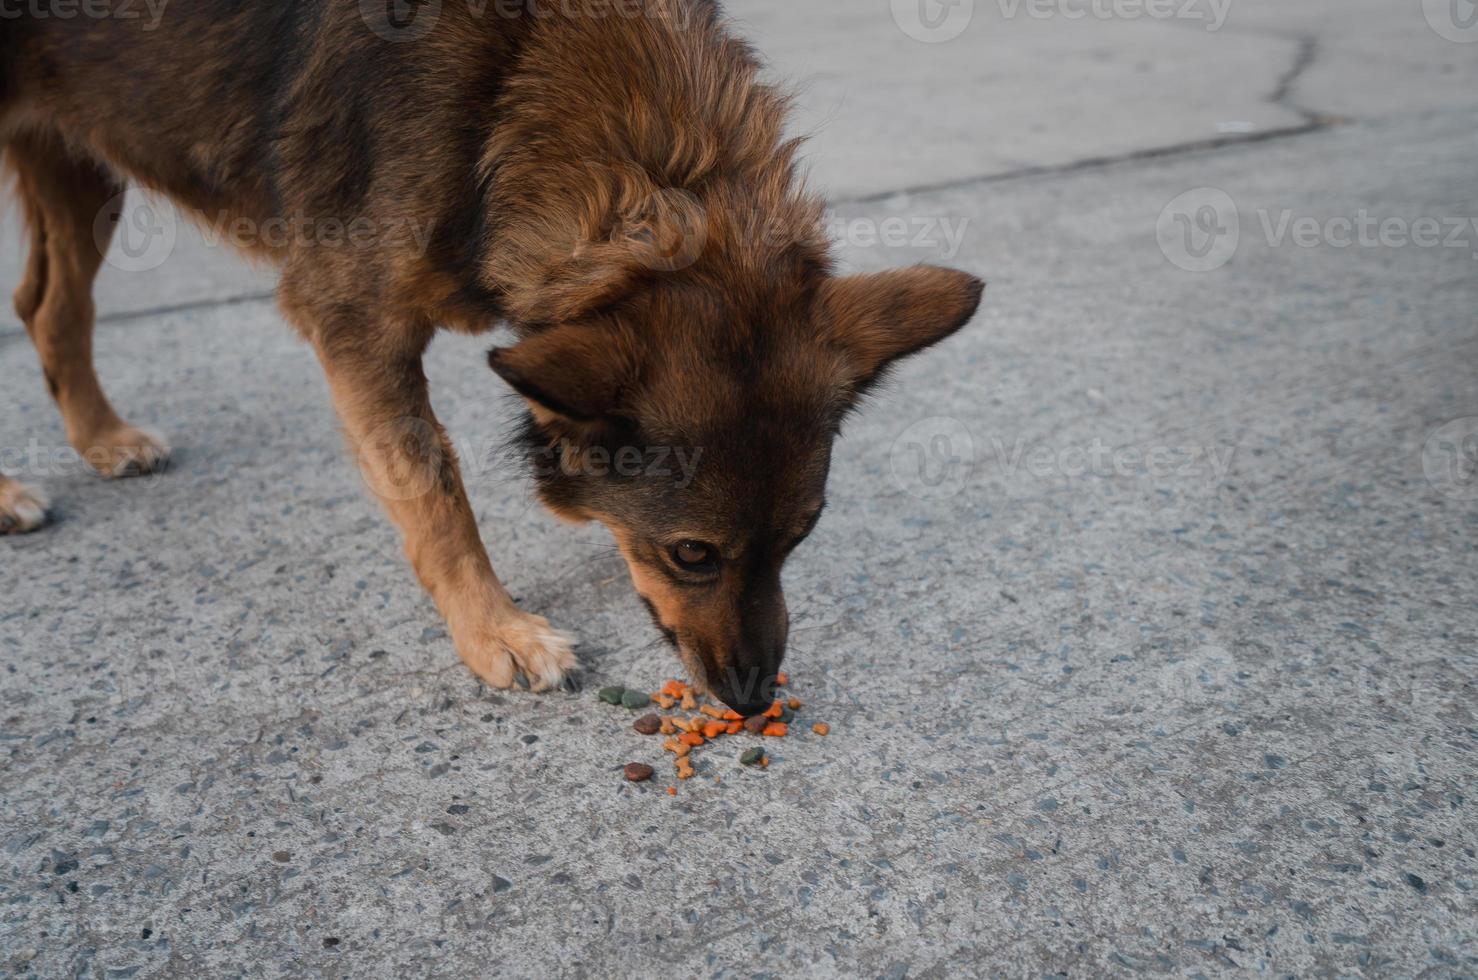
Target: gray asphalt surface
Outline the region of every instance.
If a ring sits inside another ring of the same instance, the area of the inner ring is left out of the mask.
[[[586,690],[542,696],[486,691],[464,670],[341,444],[321,373],[264,296],[271,284],[184,228],[166,260],[146,273],[110,269],[100,287],[99,373],[125,416],[169,434],[177,457],[160,478],[98,481],[70,455],[28,342],[12,318],[0,322],[0,467],[50,493],[55,525],[0,548],[0,975],[871,976],[1181,974],[1464,976],[1478,972],[1474,685],[1478,630],[1478,45],[1445,38],[1416,5],[1234,2],[1219,30],[1173,20],[1036,18],[983,2],[962,35],[938,44],[914,40],[884,6],[749,1],[733,8],[813,97],[818,181],[832,193],[844,261],[857,270],[940,260],[991,281],[978,322],[902,370],[839,443],[826,517],[789,567],[792,690],[833,733],[774,742],[767,772],[740,768],[734,743],[699,754],[699,776],[668,797],[668,763],[593,691],[606,682],[655,688],[678,667],[654,636],[603,530],[560,525],[533,504],[523,477],[497,457],[514,410],[482,362],[487,339],[440,338],[428,364],[438,409],[458,441],[492,560],[520,602],[580,635]],[[623,784],[627,761],[658,764],[656,783]]]

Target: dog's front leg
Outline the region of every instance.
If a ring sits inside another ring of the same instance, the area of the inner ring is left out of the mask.
[[[362,333],[358,331],[316,331],[313,338],[353,452],[369,487],[380,498],[401,531],[410,562],[447,621],[456,650],[469,668],[489,685],[510,688],[520,670],[535,691],[556,687],[576,665],[569,637],[551,627],[547,620],[519,609],[493,571],[468,502],[455,454],[431,407],[421,359],[430,331],[408,336],[391,328]]]

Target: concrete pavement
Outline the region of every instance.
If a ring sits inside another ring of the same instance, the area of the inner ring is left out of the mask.
[[[555,524],[496,455],[513,416],[472,339],[439,339],[429,365],[438,408],[459,442],[492,558],[521,601],[581,634],[588,690],[541,697],[483,691],[464,671],[341,448],[320,373],[261,293],[271,285],[185,232],[166,261],[147,273],[107,273],[97,360],[116,403],[180,447],[168,474],[127,484],[96,481],[71,459],[24,334],[0,325],[0,442],[7,467],[50,491],[59,521],[43,534],[0,542],[0,856],[0,971],[16,975],[852,975],[1218,973],[1465,975],[1478,971],[1473,799],[1478,487],[1468,455],[1478,443],[1477,45],[1444,38],[1416,5],[1233,2],[1220,29],[1146,18],[1038,18],[981,2],[959,36],[937,44],[913,39],[886,5],[749,3],[731,3],[787,77],[809,78],[804,125],[831,118],[816,143],[816,179],[830,191],[850,268],[948,260],[992,282],[975,325],[904,369],[839,443],[827,517],[789,566],[795,691],[833,735],[787,739],[760,774],[715,747],[677,797],[620,782],[619,765],[659,754],[590,689],[613,681],[655,686],[676,668],[654,637],[603,532]]]

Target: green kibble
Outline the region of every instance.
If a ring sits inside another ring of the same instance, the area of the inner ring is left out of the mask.
[[[795,716],[795,712],[787,706],[782,708],[781,714],[778,720],[783,723],[789,724]]]
[[[618,705],[623,703],[623,697],[626,693],[626,688],[619,686],[612,686],[601,689],[598,694],[599,700],[612,705]]]
[[[628,709],[637,710],[648,706],[651,702],[650,696],[646,693],[635,689],[626,689],[620,697],[620,703]]]
[[[750,766],[757,765],[762,762],[765,756],[764,748],[758,747],[753,747],[742,753],[739,760],[743,765]]]

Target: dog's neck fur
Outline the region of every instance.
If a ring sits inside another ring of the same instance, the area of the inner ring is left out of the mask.
[[[827,249],[818,239],[822,204],[802,188],[795,159],[799,141],[784,138],[787,98],[756,79],[760,65],[749,47],[728,33],[714,4],[705,0],[646,0],[641,16],[613,10],[604,17],[547,16],[526,37],[495,111],[497,122],[479,166],[489,220],[481,253],[481,285],[499,297],[515,329],[580,318],[669,273],[692,279],[720,274],[731,287],[741,278],[758,290],[777,279],[808,279],[828,269]]]

